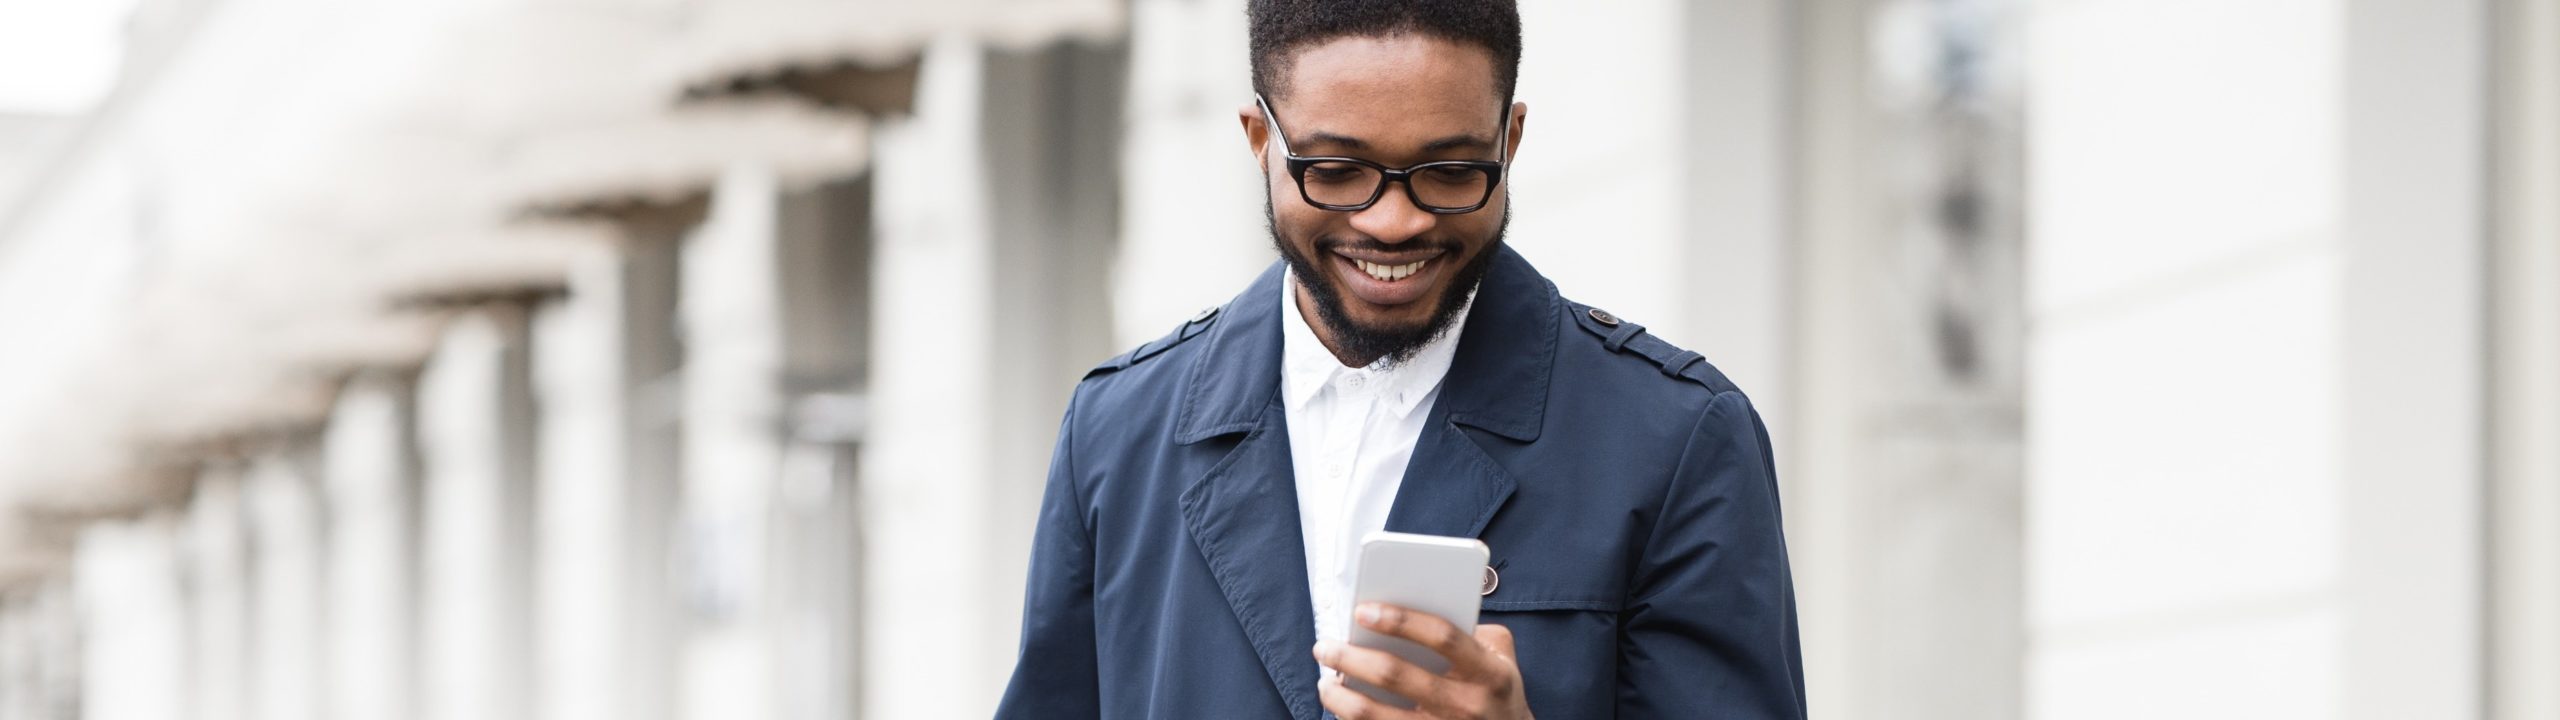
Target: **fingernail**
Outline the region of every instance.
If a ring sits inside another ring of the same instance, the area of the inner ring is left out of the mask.
[[[1381,614],[1379,608],[1373,604],[1362,604],[1356,610],[1356,617],[1361,623],[1373,625],[1378,622]]]

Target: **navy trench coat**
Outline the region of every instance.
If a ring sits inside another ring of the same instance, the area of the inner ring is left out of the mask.
[[[1541,718],[1802,718],[1806,712],[1792,587],[1766,430],[1745,395],[1700,357],[1646,334],[1639,325],[1566,300],[1515,251],[1499,247],[1385,525],[1388,530],[1481,538],[1501,581],[1483,601],[1481,622],[1506,625],[1516,637],[1527,702]],[[1314,635],[1280,387],[1280,268],[1276,263],[1234,301],[1093,370],[1077,387],[1059,434],[1035,531],[1019,659],[997,714],[1000,718],[1320,718]]]

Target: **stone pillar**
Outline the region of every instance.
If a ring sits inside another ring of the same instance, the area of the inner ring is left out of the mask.
[[[681,630],[668,573],[679,442],[676,370],[682,353],[676,338],[676,250],[680,234],[699,217],[699,210],[660,208],[613,218],[622,232],[620,243],[592,248],[571,270],[568,294],[534,309],[535,377],[540,404],[540,671],[545,679],[541,716],[549,720],[592,720],[673,717],[676,634]]]
[[[869,424],[865,369],[870,350],[872,183],[867,175],[787,193],[779,209],[776,289],[781,296],[782,390],[788,400],[780,426],[782,449],[775,492],[773,610],[784,632],[771,649],[780,668],[778,695],[791,718],[844,718],[857,716],[862,695],[859,645],[861,636],[860,577],[869,566],[861,531],[858,485],[859,450]]]
[[[31,720],[78,720],[84,716],[85,654],[81,615],[74,580],[58,575],[29,581],[14,588],[0,602],[0,614],[6,614],[11,656],[10,660],[9,698],[0,698],[0,712]]]
[[[524,304],[492,301],[459,311],[423,372],[418,399],[425,468],[425,553],[423,717],[439,720],[517,720],[529,717],[534,687],[532,605],[535,416],[530,387],[529,335]]]
[[[1132,0],[1130,7],[1127,89],[1119,168],[1095,168],[1094,186],[1127,182],[1119,201],[1125,221],[1111,277],[1113,349],[1124,350],[1161,336],[1204,307],[1225,303],[1275,258],[1264,222],[1264,193],[1235,112],[1252,99],[1246,43],[1246,20],[1243,0]],[[1058,138],[1072,147],[1086,147],[1111,131],[1097,130],[1086,136]]]
[[[2034,717],[2337,716],[2344,612],[2341,440],[2340,154],[2340,2],[2289,0],[2241,4],[2058,0],[2035,4],[2027,135],[2033,139],[2029,386],[2029,713]],[[2162,53],[2164,38],[2177,38],[2179,52]]]
[[[186,523],[190,690],[191,720],[246,720],[253,717],[250,706],[253,672],[250,557],[239,462],[218,459],[207,464],[196,485],[185,515]]]
[[[179,526],[173,513],[151,513],[137,519],[94,523],[81,532],[73,573],[80,613],[82,680],[80,717],[96,720],[163,720],[187,716],[185,604],[180,585]]]
[[[2501,720],[2560,717],[2560,627],[2560,530],[2560,374],[2550,370],[2560,366],[2560,0],[2503,0],[2499,16],[2496,137],[2497,194],[2493,200],[2498,223],[2492,251],[2491,367],[2491,561],[2489,567],[2489,717]]]
[[[1685,79],[1682,112],[1688,120],[1661,143],[1688,147],[1683,206],[1687,211],[1670,231],[1673,278],[1668,279],[1681,310],[1664,332],[1709,359],[1746,391],[1772,431],[1784,501],[1792,498],[1793,341],[1796,331],[1795,183],[1800,119],[1798,101],[1802,3],[1791,0],[1730,0],[1705,3],[1681,3]],[[1560,142],[1550,134],[1541,143]]]
[[[682,317],[695,351],[687,354],[684,503],[686,589],[691,627],[685,654],[688,717],[727,717],[742,713],[781,718],[826,718],[852,715],[856,694],[854,577],[863,567],[854,514],[853,443],[862,431],[861,355],[867,348],[869,182],[858,180],[790,190],[764,170],[744,166],[725,174],[714,194],[710,215],[685,243]]]
[[[259,720],[319,720],[323,701],[322,633],[328,619],[322,601],[322,541],[326,529],[317,491],[317,446],[307,438],[292,437],[276,439],[252,460],[241,485],[248,526],[252,595],[251,648],[254,655],[252,704]]]
[[[878,242],[873,267],[872,417],[862,477],[862,514],[870,570],[863,580],[864,656],[884,660],[863,664],[864,716],[988,715],[1013,662],[1031,523],[1058,420],[1076,377],[1109,354],[1111,296],[1099,285],[1117,221],[1092,209],[1116,205],[1108,160],[1081,152],[1121,108],[1108,87],[1086,87],[1114,76],[1112,52],[1071,46],[1020,54],[992,52],[961,41],[945,41],[926,51],[914,118],[880,126],[875,167]],[[1194,227],[1190,238],[1215,237]]]
[[[2343,215],[2346,262],[2343,277],[2343,376],[2346,624],[2342,707],[2348,718],[2477,717],[2483,713],[2486,495],[2486,355],[2489,179],[2489,52],[2493,20],[2486,0],[2346,0],[2345,14]]]
[[[1794,450],[1782,464],[1804,628],[1811,704],[1826,716],[1995,719],[2019,717],[2023,700],[2022,329],[2016,8],[2000,1],[1838,0],[1805,4],[1799,225],[1803,244],[1796,294],[1802,309],[1794,384]]]
[[[328,643],[325,672],[326,717],[409,720],[422,698],[418,690],[420,642],[422,466],[418,447],[415,372],[388,369],[359,372],[347,382],[335,404],[325,436],[326,572]]]
[[[44,657],[36,648],[33,622],[24,606],[21,593],[0,593],[0,720],[32,720],[41,717],[40,686],[37,681]]]
[[[759,168],[741,167],[724,174],[713,193],[710,214],[682,246],[681,285],[686,289],[678,312],[687,339],[682,396],[685,413],[681,521],[683,584],[689,626],[683,652],[684,717],[698,719],[735,716],[784,717],[773,694],[781,671],[770,648],[781,628],[772,612],[771,497],[779,474],[781,398],[780,294],[776,291],[778,214],[782,191],[775,176]]]

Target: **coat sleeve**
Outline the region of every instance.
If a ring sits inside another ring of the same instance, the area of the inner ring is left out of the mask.
[[[1806,714],[1792,584],[1782,532],[1776,482],[1765,427],[1742,393],[1727,390],[1713,398],[1694,429],[1664,496],[1635,576],[1622,626],[1618,694],[1619,718],[1804,718]]]
[[[1072,400],[1057,439],[1035,528],[1017,662],[995,717],[1002,719],[1096,718],[1100,715],[1094,618],[1093,551],[1071,450],[1076,401]]]

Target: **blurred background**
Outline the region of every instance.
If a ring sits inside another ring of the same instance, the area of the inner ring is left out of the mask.
[[[964,718],[989,715],[1012,663],[1030,527],[1056,422],[1082,370],[1230,297],[1272,259],[1236,108],[1249,100],[1242,0],[0,0],[0,719]],[[1514,245],[1564,289],[1707,355],[1754,395],[1776,434],[1814,713],[1833,718],[2560,718],[2560,0],[1523,0],[1530,130],[1514,170]]]

